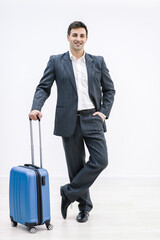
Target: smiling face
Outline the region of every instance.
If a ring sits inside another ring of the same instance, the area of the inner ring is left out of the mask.
[[[84,51],[84,46],[88,38],[86,35],[86,31],[85,28],[74,28],[72,29],[71,30],[70,35],[67,35],[67,38],[70,44],[70,50],[74,52],[75,51]]]

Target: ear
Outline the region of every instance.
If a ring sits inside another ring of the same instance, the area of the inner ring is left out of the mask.
[[[67,39],[69,42],[69,37],[70,37],[67,33]]]

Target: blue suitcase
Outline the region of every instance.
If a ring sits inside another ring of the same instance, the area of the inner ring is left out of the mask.
[[[49,183],[49,179],[48,172],[42,166],[42,158],[41,141],[41,137],[40,120],[38,116],[39,128],[40,152],[40,163],[41,167],[34,166],[34,156],[33,141],[32,126],[32,122],[30,118],[31,147],[32,164],[26,164],[23,166],[17,166],[12,168],[10,172],[9,196],[10,213],[11,225],[16,228],[18,222],[19,223],[27,226],[31,234],[36,232],[35,226],[45,224],[48,230],[50,230],[54,227],[50,223],[51,218],[50,215],[50,202]]]

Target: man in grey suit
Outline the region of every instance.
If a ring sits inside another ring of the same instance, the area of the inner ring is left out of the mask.
[[[58,94],[57,99],[54,134],[58,136],[62,136],[62,140],[64,148],[70,181],[71,182],[61,187],[60,192],[62,197],[61,208],[62,215],[65,220],[67,214],[67,209],[70,204],[75,201],[79,201],[79,213],[76,219],[79,222],[86,222],[88,219],[89,213],[93,207],[89,192],[89,188],[101,172],[107,166],[108,162],[107,148],[104,133],[106,129],[105,119],[108,119],[113,104],[115,92],[114,86],[105,63],[103,57],[99,56],[95,56],[88,54],[84,51],[84,46],[88,38],[88,31],[86,25],[78,20],[69,25],[67,37],[70,45],[69,51],[65,53],[51,56],[48,63],[43,76],[39,84],[36,89],[31,110],[29,117],[34,120],[37,120],[37,114],[41,118],[42,116],[41,109],[45,101],[49,96],[53,82],[56,81]],[[87,162],[85,160],[85,153],[84,142],[88,149],[90,156]]]

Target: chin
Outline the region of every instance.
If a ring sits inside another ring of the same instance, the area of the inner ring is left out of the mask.
[[[75,47],[75,50],[80,50],[84,47],[81,46],[79,47]]]

